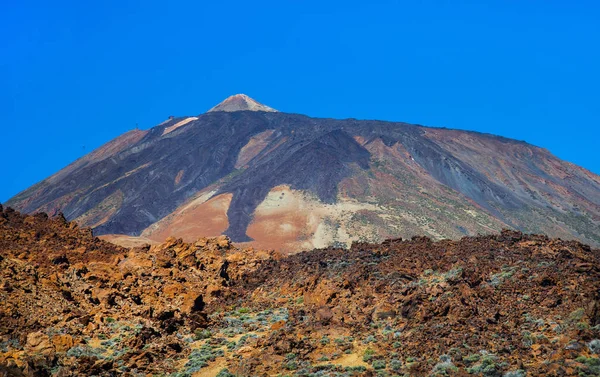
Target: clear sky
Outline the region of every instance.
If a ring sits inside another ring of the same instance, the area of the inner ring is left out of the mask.
[[[194,115],[202,113],[231,94],[244,93],[278,110],[322,117],[391,120],[487,132],[527,141],[550,150],[556,155],[600,174],[600,3],[596,1],[517,0],[479,1],[313,1],[309,0],[245,1],[36,1],[4,0],[0,6],[0,115],[1,158],[0,201],[5,200],[122,133],[137,127],[150,128],[172,115]]]

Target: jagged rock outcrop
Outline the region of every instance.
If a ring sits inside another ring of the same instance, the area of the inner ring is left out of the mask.
[[[189,332],[209,327],[208,313],[225,301],[236,297],[233,286],[257,268],[259,260],[276,258],[276,253],[234,249],[226,237],[211,239],[203,238],[192,244],[173,238],[160,245],[139,247],[127,250],[100,240],[92,235],[89,229],[81,229],[74,223],[66,222],[62,215],[50,219],[44,214],[29,216],[7,209],[0,212],[0,302],[0,342],[4,348],[0,354],[0,364],[7,370],[18,369],[27,374],[59,369],[61,375],[94,374],[95,369],[83,364],[91,358],[102,364],[97,372],[102,375],[121,375],[117,364],[105,354],[113,351],[112,346],[101,347],[105,340],[119,334],[123,336],[115,346],[121,349],[120,361],[124,368],[143,365],[146,371],[163,372],[163,366],[149,361],[182,351],[181,340],[173,336],[182,329]],[[158,341],[152,354],[141,352],[151,339]],[[94,349],[103,349],[102,355],[94,353]],[[39,363],[38,356],[46,360]]]
[[[234,248],[228,238],[202,238],[191,244],[172,237],[162,244],[125,249],[102,241],[60,216],[26,215],[2,207],[0,219],[0,375],[131,376],[159,374],[175,376],[261,376],[283,374],[301,376],[447,375],[462,376],[596,376],[600,365],[600,251],[579,243],[506,230],[500,234],[434,242],[426,237],[388,240],[381,244],[355,243],[348,250],[332,248],[309,251],[285,257],[276,252]]]

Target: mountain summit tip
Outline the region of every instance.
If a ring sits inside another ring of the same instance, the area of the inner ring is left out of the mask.
[[[258,102],[244,94],[237,94],[231,96],[227,98],[223,101],[209,110],[208,112],[223,111],[228,112],[243,111],[245,110],[254,111],[277,112],[277,110],[262,104]]]

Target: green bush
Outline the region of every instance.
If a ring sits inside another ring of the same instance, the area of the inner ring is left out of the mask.
[[[376,343],[377,341],[376,337],[374,335],[370,335],[362,341],[364,342],[362,343],[367,344],[372,343]]]
[[[227,368],[224,368],[223,370],[222,368],[216,376],[217,377],[235,377],[235,375],[230,372]]]
[[[391,370],[396,372],[400,371],[402,367],[402,363],[401,361],[397,359],[394,359],[390,361],[390,368]]]
[[[375,355],[375,351],[369,348],[368,348],[364,351],[363,356],[363,361],[368,363],[369,362],[372,360],[374,355]]]
[[[353,371],[360,372],[364,372],[368,369],[366,367],[362,366],[346,366],[344,370],[348,372],[355,372]]]
[[[579,376],[585,377],[592,376],[600,376],[600,358],[589,358],[581,356],[576,359],[576,361],[584,365],[582,367],[578,367],[579,372]]]
[[[453,364],[450,356],[446,355],[440,355],[440,362],[435,365],[432,371],[431,376],[446,376],[450,372],[457,372],[458,368]]]
[[[481,374],[487,377],[494,377],[498,375],[498,367],[496,363],[497,359],[495,355],[488,353],[484,351],[481,351],[481,357],[479,363],[467,369],[467,372],[471,374]]]
[[[384,369],[386,368],[386,364],[385,360],[374,360],[372,364],[372,365],[375,370],[379,370]]]
[[[284,366],[285,369],[290,370],[296,370],[298,367],[298,365],[296,361],[294,360],[287,362]]]
[[[104,358],[103,354],[106,353],[106,349],[102,348],[94,348],[90,346],[86,345],[78,345],[71,348],[67,351],[67,356],[72,357],[78,358],[82,357],[99,358],[99,359]]]
[[[464,362],[469,365],[477,362],[480,360],[481,356],[480,354],[473,354],[463,357],[463,362]]]
[[[584,317],[585,313],[585,311],[583,308],[579,308],[569,314],[569,319],[574,322],[580,321]]]
[[[192,374],[197,372],[204,367],[208,365],[208,362],[212,362],[218,357],[224,356],[224,351],[220,349],[213,349],[209,345],[204,345],[198,349],[193,349],[188,358],[188,362],[184,365],[186,373]]]
[[[511,278],[514,274],[517,268],[515,267],[503,267],[500,273],[490,275],[490,279],[489,284],[496,287],[500,285],[506,280]]]
[[[210,330],[206,329],[197,329],[194,333],[194,339],[197,340],[202,340],[207,339],[212,337],[212,334]]]

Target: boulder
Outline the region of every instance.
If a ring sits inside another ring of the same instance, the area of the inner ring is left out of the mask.
[[[48,336],[41,331],[39,332],[30,333],[27,335],[27,339],[25,347],[25,351],[29,353],[38,353],[47,356],[53,354],[55,350]]]
[[[62,334],[64,335],[56,335],[52,337],[52,343],[54,347],[57,352],[65,352],[69,350],[69,349],[73,347],[74,343],[72,336],[67,334]]]

